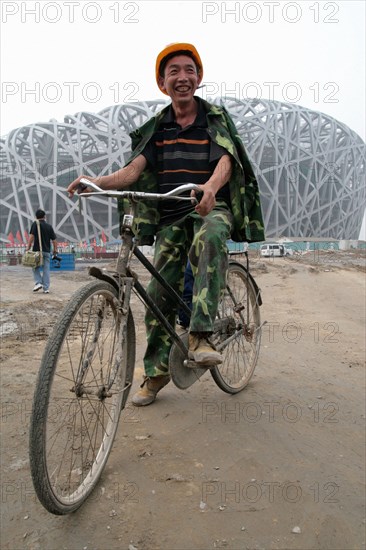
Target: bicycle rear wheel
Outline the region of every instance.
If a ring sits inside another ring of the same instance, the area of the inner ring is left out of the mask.
[[[260,347],[261,333],[259,308],[260,304],[259,290],[257,290],[244,267],[236,262],[230,262],[227,277],[227,287],[219,305],[213,340],[217,348],[221,350],[223,357],[223,362],[210,371],[215,382],[223,391],[233,394],[241,391],[247,385],[253,374],[257,361]]]
[[[63,311],[51,335],[44,351],[34,397],[30,431],[30,463],[33,482],[39,500],[49,512],[60,515],[75,511],[89,495],[95,486],[104,468],[114,440],[121,411],[126,402],[133,376],[135,357],[135,328],[131,311],[126,322],[119,309],[118,294],[114,286],[104,281],[94,281],[77,291]]]

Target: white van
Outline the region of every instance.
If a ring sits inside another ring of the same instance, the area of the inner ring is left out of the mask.
[[[260,250],[260,255],[263,257],[281,257],[286,255],[286,249],[284,245],[272,243],[267,244],[261,245]]]

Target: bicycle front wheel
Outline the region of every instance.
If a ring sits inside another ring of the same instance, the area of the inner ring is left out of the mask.
[[[125,404],[132,381],[135,358],[135,331],[132,313],[125,319],[120,312],[117,289],[106,281],[94,281],[75,293],[63,311],[49,339],[44,352],[34,396],[30,433],[30,463],[33,482],[39,500],[49,512],[60,515],[75,511],[89,495],[95,486],[104,468],[115,437],[121,410]]]
[[[215,382],[223,391],[233,394],[239,392],[247,385],[253,374],[257,362],[260,346],[261,335],[260,316],[259,308],[260,304],[259,290],[256,289],[243,266],[236,262],[230,262],[227,277],[227,286],[219,305],[213,338],[215,345],[221,352],[223,356],[223,362],[210,371]]]

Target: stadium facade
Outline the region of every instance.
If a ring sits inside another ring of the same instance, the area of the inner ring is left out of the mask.
[[[366,204],[365,166],[366,154],[365,144],[359,136],[344,124],[322,113],[313,111],[297,105],[267,100],[250,99],[241,101],[227,98],[216,98],[213,103],[223,104],[230,113],[242,138],[259,181],[267,237],[358,239]],[[25,241],[37,207],[43,207],[60,241],[87,242],[106,236],[107,241],[115,239],[120,235],[116,200],[99,197],[83,200],[83,210],[80,214],[78,200],[68,198],[65,188],[80,173],[95,176],[109,174],[125,164],[130,154],[130,133],[167,104],[163,99],[112,106],[96,114],[85,112],[65,117],[64,122],[37,123],[14,130],[0,140],[1,178],[0,242],[8,243],[12,240]]]

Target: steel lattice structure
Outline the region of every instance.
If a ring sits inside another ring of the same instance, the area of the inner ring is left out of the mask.
[[[217,98],[214,102],[225,106],[230,113],[244,142],[259,182],[267,237],[286,237],[358,239],[366,203],[365,168],[365,143],[357,134],[340,122],[324,114],[291,104],[258,99],[241,101],[227,98]],[[65,118],[63,123],[55,122],[28,125],[12,131],[1,142],[0,156],[2,165],[1,182],[0,241],[8,242],[10,233],[21,238],[28,233],[36,209],[41,207],[48,213],[48,220],[54,227],[59,240],[77,242],[99,238],[103,230],[109,240],[117,238],[119,225],[116,201],[96,196],[84,202],[83,214],[79,213],[77,201],[70,199],[65,192],[68,183],[81,173],[94,176],[112,173],[126,162],[130,153],[130,133],[167,104],[164,99],[112,106],[96,114],[81,112]]]

